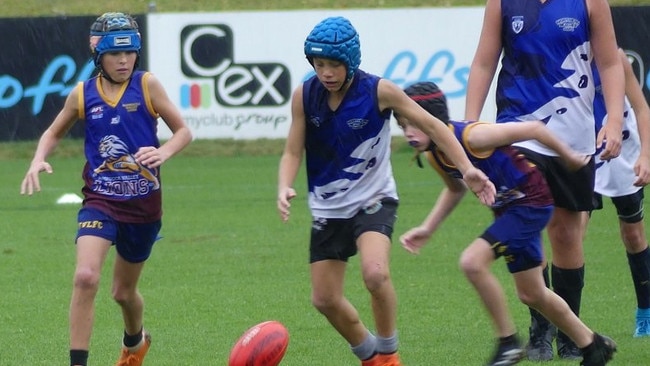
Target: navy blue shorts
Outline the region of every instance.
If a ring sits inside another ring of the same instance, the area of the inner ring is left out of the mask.
[[[335,219],[315,218],[312,223],[310,249],[310,263],[331,259],[346,261],[357,253],[356,239],[365,232],[372,231],[382,233],[391,239],[396,216],[398,201],[390,198],[385,198],[379,203],[357,213],[354,217],[347,219]]]
[[[159,238],[159,234],[161,227],[161,220],[151,223],[139,224],[118,222],[103,212],[99,210],[91,208],[82,208],[78,214],[78,226],[77,239],[82,236],[90,235],[103,238],[110,241],[115,247],[120,256],[130,263],[139,263],[144,261],[149,258],[153,245]]]
[[[541,207],[513,206],[504,211],[481,236],[491,245],[496,258],[504,257],[510,273],[521,272],[541,265],[544,258],[542,240],[542,231],[550,220],[554,207],[550,206]]]

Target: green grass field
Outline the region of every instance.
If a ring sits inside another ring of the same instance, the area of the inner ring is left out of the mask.
[[[292,338],[282,366],[337,366],[358,365],[347,346],[311,304],[307,262],[309,223],[303,174],[297,181],[298,198],[294,201],[291,222],[282,225],[275,210],[277,165],[282,141],[197,141],[163,167],[164,199],[163,239],[157,243],[144,272],[140,287],[146,301],[145,322],[154,339],[146,364],[155,366],[182,365],[215,366],[226,365],[231,345],[250,325],[275,318],[286,325]],[[74,240],[78,205],[56,205],[57,198],[66,193],[80,193],[82,163],[80,141],[66,141],[50,160],[56,172],[50,176],[42,176],[43,191],[32,197],[19,196],[19,186],[30,160],[35,142],[0,143],[0,164],[5,172],[0,177],[0,272],[0,365],[66,365],[68,361],[68,308],[74,265]],[[407,366],[459,366],[483,364],[492,351],[492,328],[473,290],[456,267],[460,252],[491,221],[490,212],[468,196],[419,256],[412,256],[395,244],[393,252],[392,272],[399,299],[399,325],[402,359]],[[631,280],[612,205],[607,200],[605,209],[594,214],[586,239],[587,268],[581,318],[597,331],[610,335],[618,342],[619,350],[612,365],[644,366],[650,359],[650,339],[632,339],[635,304]],[[304,8],[481,5],[483,1],[362,0],[281,0],[266,6],[257,1],[157,0],[158,11],[219,11]],[[410,164],[411,152],[397,139],[393,162],[401,199],[395,237],[422,221],[442,186],[431,169],[419,169]],[[110,298],[111,266],[114,253],[110,252],[97,299],[90,365],[113,365],[118,354],[122,331],[120,310]],[[118,0],[107,3],[63,0],[7,0],[3,2],[3,16],[19,16],[99,14],[112,9],[137,13],[145,12],[149,0]],[[368,296],[360,280],[358,263],[355,257],[350,261],[347,293],[367,324],[371,325]],[[528,309],[519,304],[503,260],[493,266],[509,294],[510,308],[523,338],[527,337]],[[648,1],[616,0],[613,5],[644,4]],[[570,365],[557,359],[553,364]]]
[[[231,345],[245,329],[268,318],[282,321],[290,331],[291,340],[283,365],[339,366],[357,364],[344,342],[310,305],[307,257],[309,220],[304,191],[304,176],[299,177],[291,222],[282,225],[275,210],[275,189],[278,154],[199,157],[192,153],[182,153],[164,166],[164,215],[163,235],[144,271],[141,288],[146,300],[146,324],[154,338],[147,365],[225,365]],[[74,259],[74,240],[77,205],[56,205],[56,199],[66,193],[79,193],[81,158],[56,156],[51,161],[56,172],[42,177],[43,191],[33,197],[19,196],[19,185],[30,158],[3,159],[1,163],[5,171],[0,180],[1,222],[0,265],[2,269],[0,326],[0,364],[62,365],[67,362],[67,315]],[[399,320],[402,356],[406,365],[480,365],[492,350],[492,329],[473,291],[456,266],[460,251],[490,222],[490,213],[469,196],[419,256],[412,256],[395,244],[392,268],[400,303]],[[630,277],[611,205],[594,216],[586,242],[587,269],[582,318],[597,330],[614,337],[620,343],[615,365],[639,365],[648,360],[650,341],[631,338],[635,305]],[[394,167],[402,201],[396,229],[397,236],[421,221],[441,187],[432,169],[419,169],[409,163],[412,155],[404,149],[393,154]],[[119,310],[109,296],[112,255],[108,259],[96,305],[96,319],[91,348],[91,365],[110,365],[116,358],[120,345],[121,321]],[[371,321],[367,295],[362,285],[356,258],[350,262],[347,292],[366,322]],[[527,336],[527,309],[518,302],[502,260],[493,267],[510,295],[511,309],[523,336]],[[193,149],[217,142],[197,141]]]

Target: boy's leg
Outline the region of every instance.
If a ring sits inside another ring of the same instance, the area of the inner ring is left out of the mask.
[[[73,287],[70,305],[69,319],[70,323],[70,347],[71,365],[78,365],[85,366],[87,359],[94,318],[94,301],[99,285],[101,269],[111,244],[108,240],[96,236],[84,235],[77,238],[76,251],[76,266],[73,281]]]
[[[397,302],[395,290],[390,276],[389,263],[390,239],[383,234],[369,231],[362,234],[357,240],[360,255],[362,276],[365,285],[371,295],[371,303],[376,327],[377,335],[386,338],[394,336],[396,325]]]
[[[621,236],[626,252],[629,267],[634,286],[637,303],[636,322],[634,337],[650,337],[650,253],[647,242],[644,224],[644,210],[643,205],[644,193],[643,188],[632,194],[624,196],[611,198],[615,206],[618,217]]]
[[[360,235],[357,241],[361,261],[362,275],[365,285],[371,295],[371,304],[375,322],[376,332],[376,354],[373,358],[362,363],[363,366],[370,365],[386,365],[397,366],[401,365],[398,353],[398,338],[396,328],[397,306],[396,293],[391,280],[389,266],[390,239],[385,235],[377,232],[369,231]]]
[[[313,306],[322,314],[323,314],[340,335],[352,346],[357,346],[362,344],[369,334],[368,331],[360,319],[357,311],[354,307],[343,295],[343,287],[345,271],[347,266],[346,262],[335,260],[324,260],[311,263],[312,301]]]
[[[513,365],[519,362],[525,355],[524,351],[516,334],[516,328],[510,316],[504,292],[496,277],[491,273],[490,268],[496,257],[489,242],[482,238],[478,238],[463,251],[460,261],[460,267],[468,280],[476,290],[495,327],[498,341],[495,353],[488,365]]]
[[[145,356],[148,351],[151,341],[150,336],[144,331],[143,326],[144,300],[137,289],[138,280],[144,266],[144,262],[136,263],[131,263],[123,259],[119,253],[116,257],[114,269],[112,295],[114,300],[119,304],[123,316],[124,326],[123,347],[117,365],[141,365]]]
[[[568,210],[557,206],[547,228],[548,237],[551,243],[552,253],[551,280],[553,291],[565,300],[575,315],[579,317],[582,292],[584,285],[584,263],[583,240],[584,234],[588,220],[586,212]],[[564,359],[581,359],[581,351],[562,330],[557,332],[557,354]]]

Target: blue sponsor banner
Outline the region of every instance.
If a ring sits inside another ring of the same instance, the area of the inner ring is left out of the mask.
[[[83,81],[94,75],[95,68],[90,55],[88,36],[90,26],[96,18],[94,15],[73,17],[8,18],[0,20],[0,47],[3,51],[0,67],[0,141],[36,140],[50,124],[63,105],[66,97],[79,81]],[[83,137],[83,127],[81,123],[74,126],[68,134],[72,137]],[[146,29],[146,17],[135,16],[142,29]],[[143,58],[140,65],[147,65]],[[142,54],[147,54],[144,48]]]

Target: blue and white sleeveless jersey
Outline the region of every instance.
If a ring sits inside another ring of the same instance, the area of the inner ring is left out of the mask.
[[[514,206],[546,207],[553,204],[552,196],[542,173],[532,164],[515,148],[511,146],[503,146],[484,152],[478,152],[470,148],[466,138],[469,130],[475,126],[486,122],[449,121],[448,126],[460,143],[472,164],[484,172],[493,183],[497,190],[495,201],[491,208],[497,215],[507,208]],[[445,154],[432,144],[431,148],[425,152],[430,165],[453,178],[462,179],[462,175]]]
[[[583,154],[593,154],[595,150],[595,141],[593,113],[594,84],[592,78],[589,18],[585,0],[548,0],[544,2],[524,0],[503,0],[501,4],[503,55],[496,91],[497,111],[497,122],[543,120],[547,127],[575,150]],[[555,152],[534,140],[515,144],[548,156],[557,156]]]
[[[351,218],[363,208],[369,206],[383,198],[398,198],[390,160],[390,110],[380,111],[378,107],[377,92],[379,77],[357,69],[351,84],[338,108],[332,111],[328,104],[328,92],[315,75],[303,84],[303,105],[305,114],[306,132],[305,141],[306,163],[309,198],[309,205],[313,216],[321,218]]]
[[[133,223],[144,223],[158,221],[162,215],[160,180],[159,169],[150,169],[135,161],[134,155],[140,147],[149,146],[159,147],[157,135],[157,115],[153,109],[146,83],[149,73],[139,71],[134,73],[130,81],[124,84],[115,100],[111,100],[103,93],[99,77],[92,78],[80,84],[79,103],[80,119],[85,120],[85,156],[87,161],[83,172],[84,186],[82,190],[84,197],[84,206],[96,208],[108,214],[117,221]]]
[[[624,114],[622,130],[623,135],[622,139],[621,152],[619,156],[608,161],[601,161],[600,156],[603,147],[598,148],[595,157],[596,165],[595,192],[608,197],[618,197],[628,195],[634,193],[641,188],[633,185],[637,177],[634,172],[634,165],[639,156],[641,147],[640,138],[638,132],[636,117],[627,96],[624,101]],[[597,132],[605,125],[607,115],[599,75],[594,67],[594,78],[596,85],[596,93],[594,103],[595,131]]]

